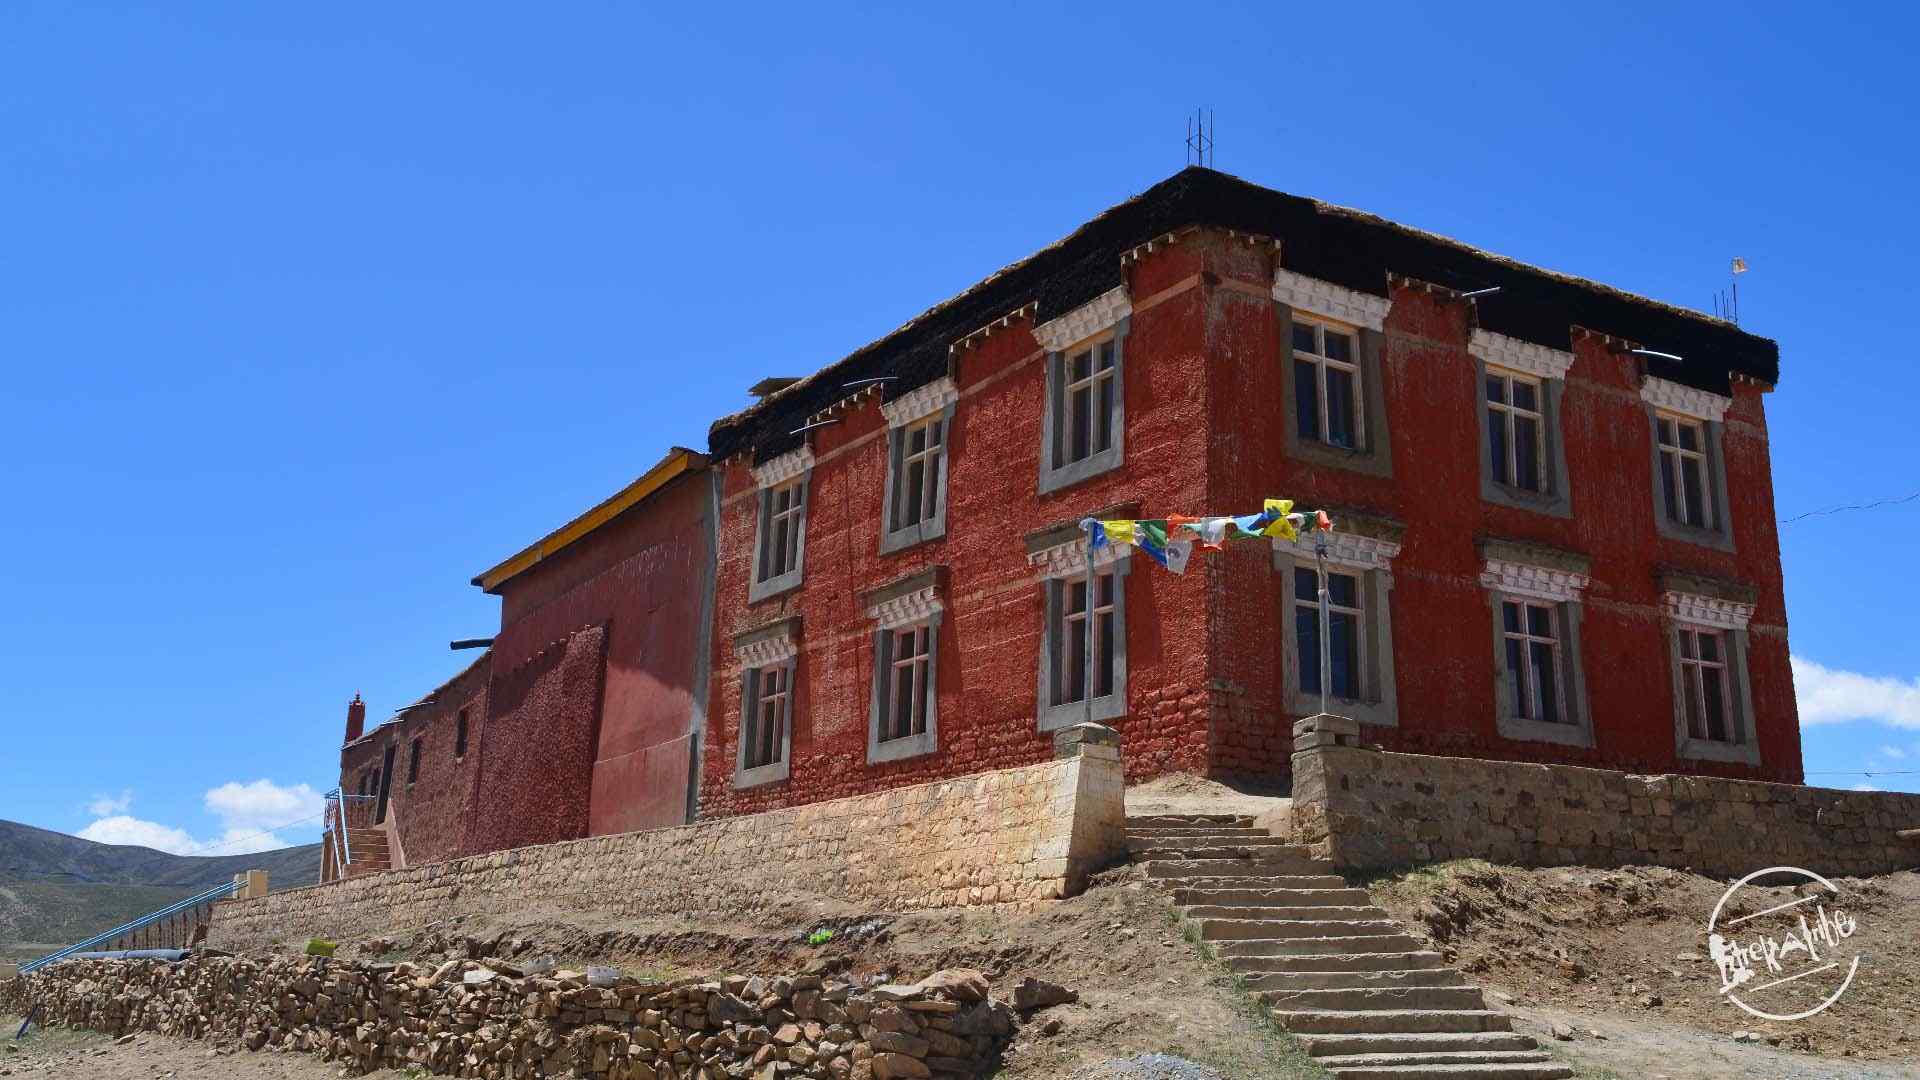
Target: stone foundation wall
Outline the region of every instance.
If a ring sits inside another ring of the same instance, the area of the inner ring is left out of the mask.
[[[1520,866],[1652,864],[1723,876],[1739,876],[1775,865],[1791,865],[1827,874],[1867,875],[1920,867],[1920,844],[1896,836],[1901,829],[1920,828],[1920,794],[1850,791],[1696,776],[1631,774],[1601,769],[1392,753],[1333,743],[1333,736],[1308,735],[1311,746],[1293,754],[1294,795],[1290,827],[1292,838],[1346,868],[1367,869],[1469,857]]]
[[[1117,736],[1108,729],[1060,732],[1061,760],[776,811],[700,822],[693,825],[529,847],[387,872],[217,906],[207,943],[232,950],[319,937],[340,942],[423,926],[452,914],[512,916],[531,906],[615,917],[745,915],[767,912],[808,897],[823,896],[883,911],[1043,901],[1080,891],[1088,874],[1125,857],[1123,786]]]
[[[709,1080],[744,1076],[876,1080],[905,1077],[963,1080],[989,1070],[1017,1021],[1009,1005],[989,1000],[987,981],[976,971],[944,971],[919,984],[864,986],[811,974],[663,984],[621,979],[595,987],[578,973],[507,974],[472,963],[368,965],[319,959],[257,961],[223,956],[170,964],[148,961],[67,961],[30,977],[42,1023],[118,1034],[143,1031],[216,1042],[216,1053],[273,1048],[311,1052],[344,1063],[347,1074],[402,1067],[443,1075],[498,1078],[589,1077],[599,1080]],[[18,1012],[27,1004],[28,978],[0,985],[0,1005]]]

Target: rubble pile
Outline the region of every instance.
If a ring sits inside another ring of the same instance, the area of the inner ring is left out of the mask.
[[[358,1072],[412,1066],[439,1075],[494,1078],[589,1077],[610,1080],[694,1080],[808,1078],[843,1080],[964,1080],[988,1071],[1019,1020],[1012,1006],[991,999],[986,977],[970,970],[943,971],[919,983],[864,985],[832,977],[833,964],[815,961],[803,975],[648,983],[609,971],[524,973],[510,965],[450,960],[435,967],[311,958],[262,960],[217,955],[172,964],[142,960],[70,961],[0,987],[0,1005],[23,1011],[29,990],[43,1023],[121,1034],[135,1031],[316,1053]]]

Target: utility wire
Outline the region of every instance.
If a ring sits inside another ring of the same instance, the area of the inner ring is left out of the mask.
[[[1912,502],[1920,499],[1920,490],[1901,497],[1882,499],[1866,503],[1842,505],[1804,513],[1788,518],[1780,519],[1777,524],[1786,525],[1811,518],[1852,511],[1861,511]]]
[[[1805,772],[1805,775],[1861,775],[1871,777],[1920,775],[1920,770],[1813,770]]]
[[[308,817],[274,826],[260,832],[208,843],[177,854],[188,857],[204,855],[204,853],[259,838],[268,837],[278,838],[275,834],[285,829],[321,819],[326,814],[324,810]]]

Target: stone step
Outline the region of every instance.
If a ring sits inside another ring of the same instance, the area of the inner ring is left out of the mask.
[[[1380,1054],[1418,1054],[1448,1052],[1532,1051],[1539,1047],[1533,1036],[1508,1031],[1458,1033],[1305,1034],[1299,1039],[1309,1054],[1317,1058],[1339,1055]]]
[[[1440,953],[1428,951],[1386,951],[1337,954],[1242,955],[1222,958],[1230,970],[1252,977],[1265,973],[1310,972],[1321,973],[1448,970]],[[1223,952],[1242,943],[1223,943],[1218,947]]]
[[[1251,826],[1224,823],[1144,826],[1127,826],[1127,835],[1180,836],[1201,836],[1220,835],[1243,836],[1265,836],[1271,834],[1264,830]]]
[[[1253,815],[1225,814],[1162,814],[1158,815],[1129,816],[1125,819],[1127,829],[1144,828],[1173,828],[1203,825],[1213,826],[1226,825],[1241,827],[1252,827]]]
[[[1315,1059],[1317,1064],[1329,1069],[1416,1065],[1451,1064],[1471,1065],[1478,1064],[1533,1064],[1554,1062],[1553,1055],[1543,1050],[1482,1050],[1399,1053],[1370,1053],[1326,1056]]]
[[[1463,985],[1438,987],[1404,986],[1349,988],[1276,989],[1258,991],[1255,996],[1272,1008],[1291,1011],[1470,1010],[1485,1010],[1487,1005],[1480,987]]]
[[[1382,909],[1374,905],[1358,906],[1315,905],[1288,906],[1276,905],[1217,905],[1202,904],[1182,906],[1181,911],[1186,917],[1195,919],[1212,918],[1238,920],[1291,920],[1300,921],[1323,920],[1349,921],[1360,920],[1384,920],[1392,918]]]
[[[1403,953],[1420,951],[1420,942],[1403,932],[1360,936],[1248,939],[1226,939],[1212,943],[1222,959],[1261,956],[1289,956],[1367,953]]]
[[[1343,939],[1392,934],[1400,930],[1399,924],[1391,919],[1330,920],[1326,919],[1234,919],[1204,918],[1195,920],[1202,941],[1289,939]]]
[[[1505,1013],[1488,1010],[1301,1010],[1272,1009],[1271,1016],[1285,1030],[1292,1033],[1398,1034],[1406,1033],[1506,1031],[1511,1029],[1512,1019]]]
[[[1248,992],[1318,989],[1348,989],[1408,987],[1459,987],[1468,985],[1460,972],[1445,966],[1420,969],[1357,970],[1312,970],[1270,971],[1244,975],[1240,982]]]
[[[1325,888],[1215,888],[1203,886],[1173,888],[1173,900],[1176,905],[1213,905],[1247,907],[1270,905],[1290,907],[1322,906],[1331,907],[1362,906],[1370,904],[1371,896],[1365,889],[1335,887]]]
[[[1344,879],[1332,874],[1285,874],[1274,876],[1174,877],[1161,878],[1154,875],[1153,864],[1147,864],[1148,876],[1154,878],[1156,886],[1174,891],[1177,903],[1182,890],[1201,890],[1208,891],[1225,889],[1265,891],[1280,890],[1343,890],[1347,887]]]
[[[1167,857],[1150,857],[1143,862],[1149,879],[1179,878],[1184,879],[1219,877],[1276,877],[1330,876],[1333,868],[1331,862],[1285,857],[1255,859],[1243,858],[1224,858],[1188,859],[1171,856]]]
[[[1575,1075],[1571,1067],[1563,1064],[1548,1062],[1544,1063],[1424,1064],[1340,1068],[1332,1071],[1335,1080],[1567,1080]]]

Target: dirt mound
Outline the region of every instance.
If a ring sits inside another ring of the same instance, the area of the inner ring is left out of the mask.
[[[1835,881],[1859,927],[1849,945],[1865,952],[1858,975],[1838,1002],[1814,1016],[1788,1023],[1760,1019],[1736,1007],[1721,993],[1719,972],[1709,957],[1707,920],[1732,882],[1659,867],[1516,869],[1467,859],[1400,873],[1370,883],[1376,900],[1484,986],[1506,992],[1516,1004],[1635,1014],[1726,1036],[1740,1033],[1786,1049],[1880,1060],[1920,1060],[1920,959],[1911,945],[1920,935],[1920,873]],[[1745,889],[1725,909],[1722,920],[1750,916],[1806,896],[1789,888]],[[1818,1003],[1819,993],[1812,984],[1780,988],[1781,1003],[1766,1010],[1786,1014]]]

